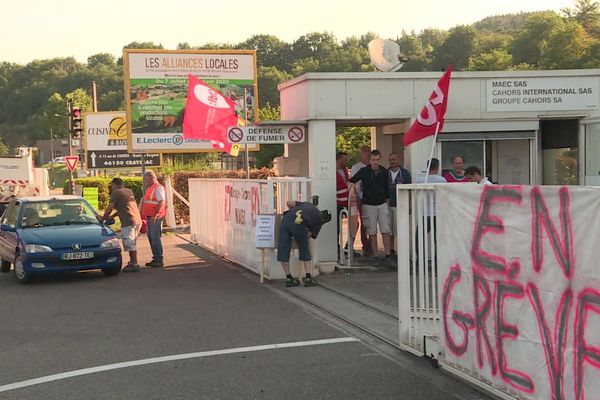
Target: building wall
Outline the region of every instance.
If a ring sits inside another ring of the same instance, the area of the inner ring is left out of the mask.
[[[38,149],[38,158],[37,162],[39,166],[47,163],[51,161],[53,157],[51,155],[51,147],[50,139],[45,140],[38,140],[36,145]],[[54,139],[54,144],[53,142],[55,157],[64,156],[68,155],[68,144],[67,139]]]

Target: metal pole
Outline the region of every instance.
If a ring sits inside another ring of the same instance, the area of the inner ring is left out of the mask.
[[[144,178],[143,180],[146,171],[145,164],[145,153],[141,153],[141,166],[142,184],[142,195],[144,194],[146,190],[145,183]]]
[[[248,89],[244,88],[244,96],[243,100],[244,108],[244,117],[246,125],[249,123],[248,118],[247,97],[247,90]],[[245,161],[246,165],[247,179],[250,179],[250,174],[249,169],[250,171],[249,160],[249,155],[248,144],[245,144]]]
[[[54,154],[53,135],[53,130],[51,126],[50,129],[50,137],[51,157],[51,163],[52,178],[53,180],[51,184],[53,188],[54,186],[54,178],[55,180],[54,173]]]
[[[98,111],[97,100],[97,89],[96,82],[94,81],[92,81],[92,89],[93,107],[93,112],[97,112]]]
[[[72,102],[68,101],[68,114],[66,120],[66,125],[68,136],[68,144],[69,156],[73,156],[72,139],[70,122],[70,118],[72,114]],[[69,168],[70,172],[69,185],[69,194],[73,194],[74,190],[73,171]]]

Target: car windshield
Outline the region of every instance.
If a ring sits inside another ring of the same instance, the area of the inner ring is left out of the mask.
[[[48,226],[79,224],[100,224],[95,212],[87,203],[82,200],[76,199],[68,200],[55,200],[25,203],[23,209],[21,220],[21,228],[32,228]]]

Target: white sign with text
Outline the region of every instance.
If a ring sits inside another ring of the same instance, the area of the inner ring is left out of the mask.
[[[585,110],[598,109],[600,102],[600,79],[596,77],[557,77],[552,79],[542,78],[518,78],[489,79],[486,83],[487,112],[565,111],[572,110]]]

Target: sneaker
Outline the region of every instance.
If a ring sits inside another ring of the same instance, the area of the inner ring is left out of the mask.
[[[298,286],[300,285],[300,281],[296,278],[292,277],[293,278],[287,278],[286,281],[286,287],[293,287]]]
[[[150,268],[160,268],[164,266],[163,262],[153,261],[147,264]]]
[[[304,281],[304,286],[307,287],[311,287],[316,285],[316,282],[311,278],[313,277],[306,277],[302,280]]]
[[[131,264],[129,264],[121,271],[126,272],[140,272],[140,268],[139,265]]]
[[[154,262],[154,260],[151,261],[146,263],[145,262],[145,266],[150,267]]]

